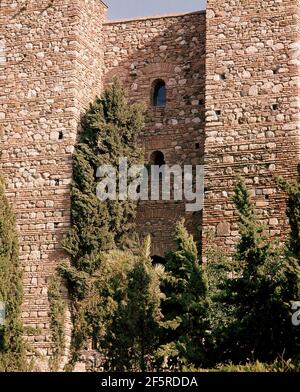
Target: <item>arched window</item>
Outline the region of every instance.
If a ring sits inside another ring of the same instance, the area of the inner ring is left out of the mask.
[[[153,106],[158,107],[162,107],[166,106],[166,85],[164,81],[160,79],[159,79],[155,81],[154,80],[152,92],[153,90],[153,95],[152,100]]]
[[[164,154],[160,151],[153,151],[150,157],[150,164],[153,165],[161,166],[165,165],[165,159]]]

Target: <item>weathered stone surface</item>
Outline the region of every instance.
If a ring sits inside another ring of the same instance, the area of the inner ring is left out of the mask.
[[[145,147],[145,162],[149,161],[152,152],[158,150],[164,153],[166,163],[171,166],[177,164],[202,164],[203,160],[204,132],[204,79],[205,57],[205,13],[197,12],[192,14],[115,22],[104,23],[104,34],[110,39],[106,41],[104,58],[105,62],[105,82],[110,83],[114,75],[118,76],[126,87],[130,102],[144,102],[147,109],[146,116],[146,124],[141,140]],[[200,242],[201,224],[201,212],[185,214],[185,202],[176,202],[172,201],[152,201],[140,203],[137,219],[139,233],[143,236],[150,232],[152,236],[152,254],[158,256],[164,256],[166,251],[174,247],[174,224],[180,217],[185,216],[189,230],[194,234],[196,239]],[[167,103],[165,108],[152,107],[152,84],[157,78],[165,81],[167,89]]]
[[[28,2],[3,0],[0,4],[0,169],[5,175],[8,185],[7,194],[15,208],[20,236],[21,258],[24,265],[25,298],[23,308],[23,318],[26,325],[38,326],[41,332],[38,336],[28,338],[33,346],[48,359],[52,351],[47,289],[49,278],[59,263],[68,259],[61,246],[62,237],[70,225],[70,184],[72,177],[72,154],[80,126],[80,116],[94,96],[102,91],[102,86],[111,82],[113,76],[119,76],[127,89],[129,102],[146,102],[146,124],[141,140],[145,147],[145,159],[148,163],[152,151],[162,150],[167,164],[205,164],[205,203],[203,212],[185,213],[185,202],[144,202],[139,205],[137,224],[141,236],[149,232],[153,235],[153,255],[164,256],[165,251],[173,247],[173,232],[176,219],[186,216],[188,228],[201,243],[205,254],[207,232],[214,232],[217,243],[230,253],[237,239],[237,216],[232,203],[232,193],[237,175],[244,176],[263,220],[270,225],[270,236],[283,238],[286,232],[285,197],[275,186],[275,177],[295,178],[300,149],[299,144],[299,0],[223,0],[208,0],[206,12],[105,23],[105,7],[101,0],[32,0]],[[165,108],[152,107],[153,81],[163,78],[167,88],[167,104]],[[71,324],[67,322],[67,335],[70,342]],[[45,369],[46,364],[40,363],[40,370]],[[67,350],[61,364],[67,360]]]
[[[226,222],[220,222],[217,226],[217,235],[220,237],[226,237],[230,236],[231,233],[230,228],[230,223]]]
[[[275,186],[275,177],[280,175],[286,178],[295,178],[297,165],[299,161],[299,74],[299,4],[298,0],[283,1],[279,0],[224,0],[207,0],[206,34],[205,103],[206,112],[209,116],[216,107],[222,111],[222,120],[218,123],[207,120],[205,129],[206,137],[204,154],[205,160],[205,182],[208,189],[205,199],[203,222],[203,252],[206,245],[206,233],[212,231],[216,234],[218,243],[230,251],[235,241],[236,233],[232,225],[230,236],[225,238],[219,233],[226,216],[232,211],[232,221],[237,220],[232,203],[226,198],[222,197],[224,190],[231,197],[236,176],[244,176],[254,198],[259,213],[265,220],[267,216],[271,226],[277,226],[277,230],[270,230],[270,234],[282,238],[286,231],[285,206],[285,197]],[[217,80],[214,76],[221,68],[226,76],[225,80]],[[217,203],[221,208],[215,209]]]
[[[106,8],[100,0],[32,0],[28,2],[4,0],[0,2],[0,144],[1,152],[0,169],[6,177],[8,186],[7,193],[17,214],[17,223],[20,235],[20,256],[24,266],[24,292],[23,317],[24,323],[40,329],[40,334],[34,337],[30,336],[32,346],[45,356],[45,360],[39,361],[38,367],[41,371],[47,368],[47,358],[51,355],[52,349],[47,288],[49,279],[57,265],[68,258],[62,249],[61,240],[70,224],[70,184],[72,177],[72,150],[75,142],[81,115],[86,106],[102,88],[101,77],[103,70],[103,46],[102,23]],[[67,314],[66,334],[70,336],[70,320]]]

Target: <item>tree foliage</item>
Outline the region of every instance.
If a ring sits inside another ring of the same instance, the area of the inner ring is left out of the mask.
[[[105,165],[111,165],[117,169],[119,165],[119,159],[124,157],[128,158],[128,165],[137,164],[143,162],[143,153],[138,142],[138,138],[143,125],[143,106],[136,104],[128,106],[122,86],[116,79],[111,87],[105,90],[100,98],[96,99],[87,112],[82,122],[82,129],[79,142],[76,147],[73,159],[73,164],[72,207],[71,213],[72,221],[72,228],[64,243],[65,249],[70,253],[73,265],[78,271],[92,272],[97,269],[100,261],[99,252],[108,251],[115,248],[126,249],[132,241],[134,232],[134,222],[136,203],[131,200],[112,200],[100,201],[96,194],[96,190],[98,181],[96,176],[98,167]]]
[[[235,189],[234,202],[239,214],[239,226],[240,238],[234,258],[234,268],[221,287],[220,301],[234,309],[230,325],[226,329],[227,344],[230,359],[244,361],[248,358],[262,360],[273,360],[285,352],[291,354],[295,349],[295,338],[291,321],[291,302],[297,298],[297,282],[299,278],[295,264],[286,255],[283,247],[269,240],[262,226],[256,217],[249,193],[243,180],[239,179]]]
[[[140,370],[151,370],[155,368],[181,369],[208,366],[223,361],[245,364],[255,360],[271,362],[282,355],[294,356],[299,348],[299,336],[291,324],[291,302],[299,298],[300,202],[299,180],[289,184],[280,179],[280,184],[289,194],[287,213],[290,221],[291,231],[286,247],[269,239],[266,228],[256,218],[256,211],[244,181],[238,180],[233,200],[239,216],[239,240],[232,259],[215,249],[209,254],[207,267],[199,262],[196,244],[185,228],[184,221],[177,222],[176,231],[177,250],[167,253],[165,268],[152,266],[149,251],[150,239],[141,247],[135,239],[134,222],[136,203],[130,200],[101,202],[96,196],[97,178],[96,173],[100,165],[111,165],[118,168],[119,158],[127,157],[129,165],[141,163],[143,155],[138,143],[138,136],[143,124],[142,108],[138,105],[128,105],[121,87],[116,80],[91,106],[83,120],[80,139],[74,153],[74,178],[72,190],[72,228],[64,243],[66,249],[71,255],[72,264],[59,267],[61,274],[67,279],[73,302],[74,328],[73,348],[75,353],[93,343],[93,347],[101,353],[104,369],[117,371]]]
[[[22,274],[22,267],[19,258],[19,248],[15,217],[11,207],[5,195],[4,179],[0,178],[0,301],[5,304],[5,324],[0,327],[0,371],[22,371],[27,369],[26,354],[26,350],[23,338],[24,329],[21,320],[21,308],[23,297]]]
[[[162,348],[168,349],[171,353],[170,357],[176,358],[177,355],[179,362],[195,364],[199,366],[205,362],[209,311],[207,297],[207,281],[204,269],[198,260],[197,247],[192,237],[187,231],[184,224],[184,219],[177,223],[175,236],[177,248],[174,252],[168,252],[166,256],[165,270],[166,274],[163,283],[163,290],[166,297],[163,303],[164,327],[166,336],[162,336],[165,344]]]
[[[65,328],[66,304],[62,298],[60,290],[61,286],[61,277],[55,273],[51,278],[48,290],[48,297],[50,308],[50,318],[52,334],[53,352],[49,362],[49,366],[52,371],[58,371],[60,368],[60,363],[63,356],[65,352]]]
[[[160,289],[160,279],[161,269],[159,266],[153,267],[150,256],[150,237],[147,237],[142,247],[136,255],[134,264],[131,269],[127,272],[127,284],[123,292],[122,297],[117,300],[117,308],[113,318],[113,323],[106,338],[104,345],[110,344],[110,351],[108,355],[111,370],[126,371],[148,371],[153,370],[154,353],[159,343],[159,327],[162,315],[160,309],[161,294]]]
[[[74,328],[73,348],[75,353],[88,346],[89,340],[102,353],[104,366],[108,369],[123,370],[135,368],[144,369],[146,365],[146,357],[149,353],[157,317],[159,317],[159,300],[156,274],[150,262],[149,255],[140,251],[135,239],[134,222],[136,202],[130,200],[102,201],[97,198],[96,191],[98,166],[109,165],[118,168],[120,158],[127,158],[128,166],[143,163],[143,153],[137,140],[143,125],[143,108],[139,105],[128,105],[122,88],[116,79],[112,86],[104,91],[103,95],[91,105],[82,123],[83,128],[74,156],[74,177],[72,191],[72,228],[64,243],[66,250],[71,254],[72,266],[62,265],[59,272],[67,279],[73,300]]]

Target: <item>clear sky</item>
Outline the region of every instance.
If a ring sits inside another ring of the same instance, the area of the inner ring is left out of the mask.
[[[109,6],[109,10],[108,17],[110,20],[128,18],[140,16],[151,16],[155,15],[172,13],[189,12],[201,10],[205,9],[206,0],[103,0]]]

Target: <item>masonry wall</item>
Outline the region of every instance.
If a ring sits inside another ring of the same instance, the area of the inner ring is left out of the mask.
[[[25,324],[41,329],[38,336],[28,336],[28,340],[43,356],[39,365],[41,370],[47,368],[47,359],[52,353],[52,340],[49,322],[49,307],[47,291],[49,279],[58,264],[68,259],[61,246],[61,240],[70,223],[70,185],[72,177],[72,153],[79,125],[80,116],[84,108],[97,92],[101,91],[101,76],[103,65],[102,23],[106,8],[100,0],[32,0],[28,2],[2,0],[0,6],[0,144],[1,154],[0,167],[7,180],[7,193],[17,215],[17,222],[20,235],[20,250],[25,272],[24,279],[25,297],[23,307],[23,319]],[[67,322],[66,331],[69,339],[71,324]]]
[[[205,13],[199,12],[190,14],[106,23],[104,27],[106,45],[105,50],[105,82],[109,84],[114,76],[118,76],[124,85],[130,102],[144,102],[146,106],[146,124],[141,141],[145,147],[145,162],[148,163],[152,152],[157,150],[164,153],[166,165],[200,164],[203,160],[204,130],[205,19]],[[137,224],[141,238],[150,232],[152,236],[152,255],[163,257],[166,251],[174,247],[173,237],[175,224],[179,217],[185,216],[187,220],[187,225],[199,242],[201,234],[201,212],[191,213],[185,213],[185,202],[161,201],[141,202],[138,209]],[[167,103],[165,108],[153,107],[151,100],[152,83],[157,79],[162,79],[166,82],[167,90]]]
[[[286,232],[285,203],[283,194],[276,188],[275,177],[281,175],[287,178],[295,178],[297,165],[299,161],[299,27],[299,1],[295,0],[284,1],[278,0],[232,0],[228,1],[208,0],[206,16],[206,100],[205,182],[206,190],[203,223],[205,235],[211,230],[216,236],[218,242],[230,250],[237,237],[236,215],[231,202],[232,191],[236,176],[240,175],[245,177],[261,215],[262,221],[270,226],[270,235],[282,238]]]
[[[218,243],[230,251],[237,238],[237,217],[230,199],[237,174],[244,176],[251,190],[262,221],[269,225],[271,235],[283,238],[287,227],[284,195],[275,187],[275,176],[295,178],[299,155],[299,0],[208,0],[206,16],[203,12],[181,15],[104,23],[106,6],[99,0],[45,0],[17,1],[1,0],[0,5],[0,168],[7,180],[7,194],[15,209],[20,237],[21,259],[25,269],[23,316],[25,324],[40,328],[40,335],[27,337],[30,342],[44,357],[39,366],[45,370],[52,348],[47,289],[50,277],[59,263],[68,259],[61,246],[61,241],[70,224],[70,185],[72,177],[72,153],[80,125],[80,117],[90,101],[102,91],[102,83],[109,84],[114,76],[118,76],[124,84],[130,102],[146,102],[146,125],[140,140],[145,147],[145,162],[149,162],[151,153],[158,150],[163,152],[167,165],[205,164],[205,197],[204,212],[190,213],[185,212],[185,202],[150,201],[139,204],[137,222],[140,235],[153,234],[152,256],[164,256],[166,250],[172,249],[175,222],[182,216],[186,217],[188,227],[198,241],[207,246],[208,232],[213,231]],[[167,104],[165,108],[152,107],[151,98],[152,85],[156,79],[164,79],[167,87]],[[72,324],[68,321],[66,331],[69,338]]]

